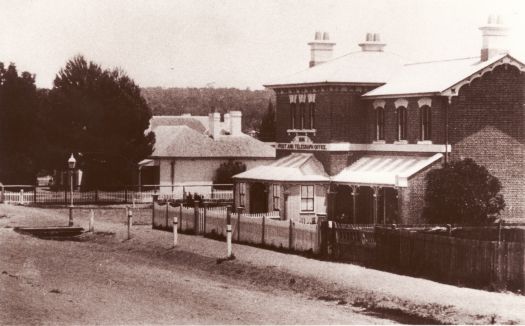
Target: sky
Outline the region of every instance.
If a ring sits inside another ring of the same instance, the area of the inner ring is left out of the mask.
[[[50,88],[56,74],[69,58],[80,54],[106,68],[122,68],[140,87],[228,87],[262,89],[262,85],[278,78],[307,68],[310,54],[307,43],[313,39],[315,31],[327,31],[335,44],[334,57],[359,50],[358,43],[363,41],[367,32],[379,33],[387,46],[385,50],[415,61],[423,61],[478,56],[481,45],[480,27],[486,22],[489,14],[500,14],[510,28],[509,42],[511,51],[525,59],[525,0],[323,0],[179,0],[126,0],[0,0],[0,62],[15,63],[19,71],[28,71],[35,74],[37,87]]]

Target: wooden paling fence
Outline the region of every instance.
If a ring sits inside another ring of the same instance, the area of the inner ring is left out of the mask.
[[[279,212],[268,212],[270,213],[244,214],[231,213],[231,220],[233,232],[232,236],[234,241],[239,242],[292,250],[302,252],[310,251],[317,254],[320,249],[319,229],[317,224],[305,224],[296,222],[292,220],[279,220]],[[186,207],[179,204],[171,204],[167,202],[154,202],[152,217],[153,228],[168,229],[173,229],[173,217],[177,216],[179,220],[178,225],[179,231],[221,237],[226,237],[226,223],[227,207]]]
[[[462,284],[477,287],[494,287],[525,291],[525,232],[524,228],[471,227],[459,228],[438,234],[425,231],[423,227],[401,228],[345,225],[336,223],[327,224],[323,226],[327,238],[326,251],[336,260],[357,262],[390,271],[424,277],[452,284]]]

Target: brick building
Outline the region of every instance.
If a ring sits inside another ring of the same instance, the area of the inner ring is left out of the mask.
[[[482,45],[480,56],[468,58],[418,63],[410,63],[385,50],[378,34],[367,34],[365,41],[359,44],[362,50],[331,59],[333,44],[326,33],[316,33],[314,42],[309,43],[311,50],[310,68],[267,85],[275,91],[277,100],[276,118],[277,160],[270,166],[254,168],[236,176],[236,204],[252,212],[280,209],[282,218],[326,214],[356,223],[420,223],[424,203],[425,177],[429,170],[440,166],[448,160],[470,157],[487,168],[501,180],[507,205],[503,216],[523,218],[525,210],[525,159],[524,155],[525,111],[525,65],[510,54],[505,46],[507,30],[497,17],[491,16],[485,26],[481,27]],[[255,205],[262,200],[265,205]]]

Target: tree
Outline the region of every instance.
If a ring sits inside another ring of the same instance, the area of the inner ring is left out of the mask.
[[[259,131],[259,138],[261,141],[270,142],[275,141],[275,112],[272,103],[270,99],[268,106],[266,114],[263,116]]]
[[[214,180],[214,184],[233,184],[233,176],[242,172],[246,171],[246,165],[240,162],[234,162],[230,160],[226,163],[222,163],[216,172]]]
[[[86,188],[99,187],[103,185],[120,185],[133,183],[132,175],[137,163],[151,154],[155,138],[152,132],[145,133],[151,117],[151,111],[145,100],[141,95],[140,88],[120,69],[104,69],[92,62],[87,62],[83,56],[77,56],[66,63],[65,67],[59,71],[54,81],[54,87],[49,93],[48,100],[45,106],[47,113],[45,122],[49,147],[48,152],[47,163],[55,169],[63,169],[71,152],[76,154],[79,168],[84,170],[83,184]]]
[[[458,161],[454,161],[442,168],[430,171],[427,176],[427,189],[425,195],[425,204],[424,215],[431,223],[482,224],[493,222],[505,207],[503,196],[499,193],[501,189],[501,183],[495,176],[491,175],[485,167],[479,165],[470,158]]]
[[[38,127],[36,121],[37,117],[38,95],[35,83],[34,75],[24,72],[19,76],[15,64],[10,64],[6,70],[4,64],[0,62],[0,181],[6,184],[34,184],[38,168],[37,159],[39,146]]]

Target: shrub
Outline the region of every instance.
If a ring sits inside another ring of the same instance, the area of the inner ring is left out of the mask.
[[[478,165],[472,158],[458,161],[454,161],[440,169],[430,171],[427,176],[427,187],[425,195],[425,202],[424,217],[432,223],[469,224],[475,225],[492,223],[506,206],[503,197],[500,193],[501,184],[497,177],[491,175],[485,167]]]

